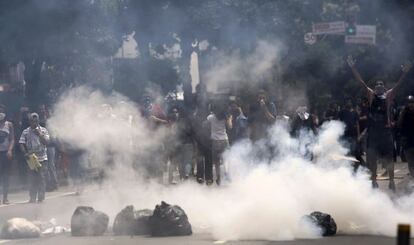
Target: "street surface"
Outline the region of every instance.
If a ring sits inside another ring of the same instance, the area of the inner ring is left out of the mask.
[[[383,237],[379,236],[355,236],[340,234],[333,237],[311,240],[281,241],[216,241],[208,234],[196,234],[186,237],[178,237],[156,238],[141,236],[113,236],[109,229],[104,236],[98,237],[71,237],[70,233],[43,236],[37,239],[11,240],[0,240],[0,244],[23,244],[62,245],[71,244],[83,245],[136,244],[161,244],[172,245],[195,244],[244,244],[242,245],[264,244],[268,245],[272,244],[279,245],[286,244],[290,245],[313,244],[338,244],[367,245],[396,244],[396,238]],[[88,195],[87,191],[81,195],[76,195],[73,188],[67,187],[62,187],[58,191],[52,192],[48,192],[46,200],[41,204],[31,204],[27,203],[29,194],[25,191],[10,194],[9,200],[13,203],[10,205],[0,205],[0,223],[2,224],[7,220],[14,217],[22,217],[32,221],[37,220],[47,221],[53,218],[58,219],[58,224],[66,227],[70,227],[70,218],[75,208],[80,204],[88,205],[83,197]],[[396,164],[396,175],[397,193],[393,194],[388,191],[388,181],[384,180],[379,180],[381,190],[386,192],[393,196],[400,195],[405,191],[404,185],[406,185],[408,177],[406,164]],[[112,225],[113,217],[111,217],[110,226]]]

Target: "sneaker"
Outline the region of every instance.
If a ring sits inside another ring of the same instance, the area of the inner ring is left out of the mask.
[[[45,200],[44,199],[40,199],[36,202],[41,203]]]
[[[211,180],[207,180],[206,183],[207,186],[211,186],[213,183],[213,181]]]
[[[11,203],[6,199],[4,199],[2,203],[5,205],[9,205]]]
[[[36,203],[36,200],[34,199],[30,199],[28,203]]]
[[[389,189],[393,191],[394,192],[396,192],[396,188],[395,183],[394,181],[390,181],[389,184]]]
[[[221,181],[222,180],[218,179],[217,178],[216,183],[219,187],[221,185]]]
[[[375,188],[379,188],[379,186],[377,182],[378,181],[372,181],[372,188],[377,189]]]
[[[204,183],[204,179],[202,178],[197,178],[197,182],[200,184],[203,184]]]

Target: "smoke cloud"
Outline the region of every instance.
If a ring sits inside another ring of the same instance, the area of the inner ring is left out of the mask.
[[[237,84],[256,83],[267,79],[270,75],[271,70],[278,60],[280,51],[283,47],[279,42],[273,43],[261,40],[263,41],[258,41],[254,49],[247,54],[242,54],[239,50],[235,50],[230,53],[231,54],[218,50],[209,57],[209,61],[212,65],[208,70],[204,72],[203,76],[208,89],[211,91],[216,91],[220,88],[227,87]]]
[[[68,92],[57,104],[50,122],[52,131],[63,140],[83,148],[91,153],[90,160],[102,167],[109,157],[117,159],[116,164],[111,168],[109,178],[98,188],[90,187],[80,199],[78,204],[89,205],[106,212],[113,218],[126,205],[133,204],[138,208],[152,208],[162,200],[179,205],[186,211],[195,233],[211,233],[215,239],[226,240],[256,239],[273,240],[290,240],[300,238],[320,238],[320,230],[302,220],[302,216],[316,210],[329,213],[335,218],[341,234],[370,234],[394,236],[396,224],[402,222],[414,224],[414,213],[412,209],[412,196],[394,201],[381,191],[372,190],[367,172],[362,171],[354,175],[349,163],[345,161],[332,161],[332,154],[344,155],[347,151],[338,140],[343,131],[343,125],[338,122],[330,122],[323,125],[318,137],[304,132],[299,139],[291,138],[285,123],[276,123],[269,131],[269,137],[256,145],[247,140],[238,143],[225,153],[225,163],[230,172],[232,181],[221,187],[208,187],[189,181],[176,186],[165,186],[156,182],[144,180],[138,170],[133,170],[130,163],[143,164],[141,155],[156,149],[165,136],[167,132],[149,130],[134,104],[119,95],[106,96],[82,87]],[[299,152],[298,146],[305,140],[312,142],[316,160],[312,162],[303,158]],[[281,154],[266,158],[257,158],[256,150],[266,150],[266,145],[271,146]],[[111,155],[107,154],[107,149],[111,149]],[[164,154],[160,149],[156,154]]]

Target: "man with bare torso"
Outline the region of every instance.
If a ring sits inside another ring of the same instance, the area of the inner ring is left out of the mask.
[[[377,160],[381,159],[385,162],[387,170],[389,174],[389,189],[395,191],[394,174],[393,149],[392,128],[393,126],[391,121],[390,112],[391,104],[401,83],[411,67],[411,64],[405,64],[402,68],[402,74],[394,87],[388,90],[385,89],[384,82],[379,80],[376,83],[374,89],[371,89],[362,78],[355,66],[355,61],[350,55],[346,61],[351,68],[356,80],[360,82],[366,89],[368,98],[369,106],[367,131],[368,135],[367,146],[367,163],[371,173],[372,186],[377,189],[378,185],[376,180],[377,174]]]

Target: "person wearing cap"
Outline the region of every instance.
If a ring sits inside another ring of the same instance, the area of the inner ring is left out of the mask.
[[[405,154],[408,164],[410,174],[413,179],[414,177],[414,96],[411,95],[406,98],[406,104],[402,110],[400,114],[397,126],[400,128],[402,136],[402,141]]]
[[[15,141],[13,124],[6,120],[6,115],[4,111],[4,106],[0,106],[0,174],[2,182],[3,194],[3,199],[2,203],[6,205],[9,204],[8,198],[9,178],[13,155],[13,150]]]
[[[30,203],[35,203],[37,198],[37,202],[42,202],[45,198],[46,178],[45,180],[47,161],[48,161],[47,154],[47,145],[49,141],[49,134],[46,128],[39,126],[39,115],[36,113],[31,113],[29,116],[30,123],[30,127],[26,128],[22,133],[19,142],[21,150],[27,158],[32,154],[34,154],[41,165],[41,167],[37,169],[33,170],[29,170],[29,186]]]
[[[369,87],[362,78],[355,66],[355,60],[349,55],[347,62],[353,72],[355,79],[363,85],[367,92],[369,107],[367,131],[367,164],[371,172],[371,179],[373,188],[378,188],[378,184],[376,180],[377,176],[377,160],[380,159],[384,160],[389,177],[389,188],[395,192],[396,189],[394,179],[394,169],[393,154],[394,148],[392,130],[393,124],[391,120],[391,104],[395,97],[397,91],[403,80],[411,68],[412,64],[408,63],[402,66],[402,73],[395,86],[387,91],[384,85],[384,82],[380,80],[376,81],[375,86],[373,89]]]

